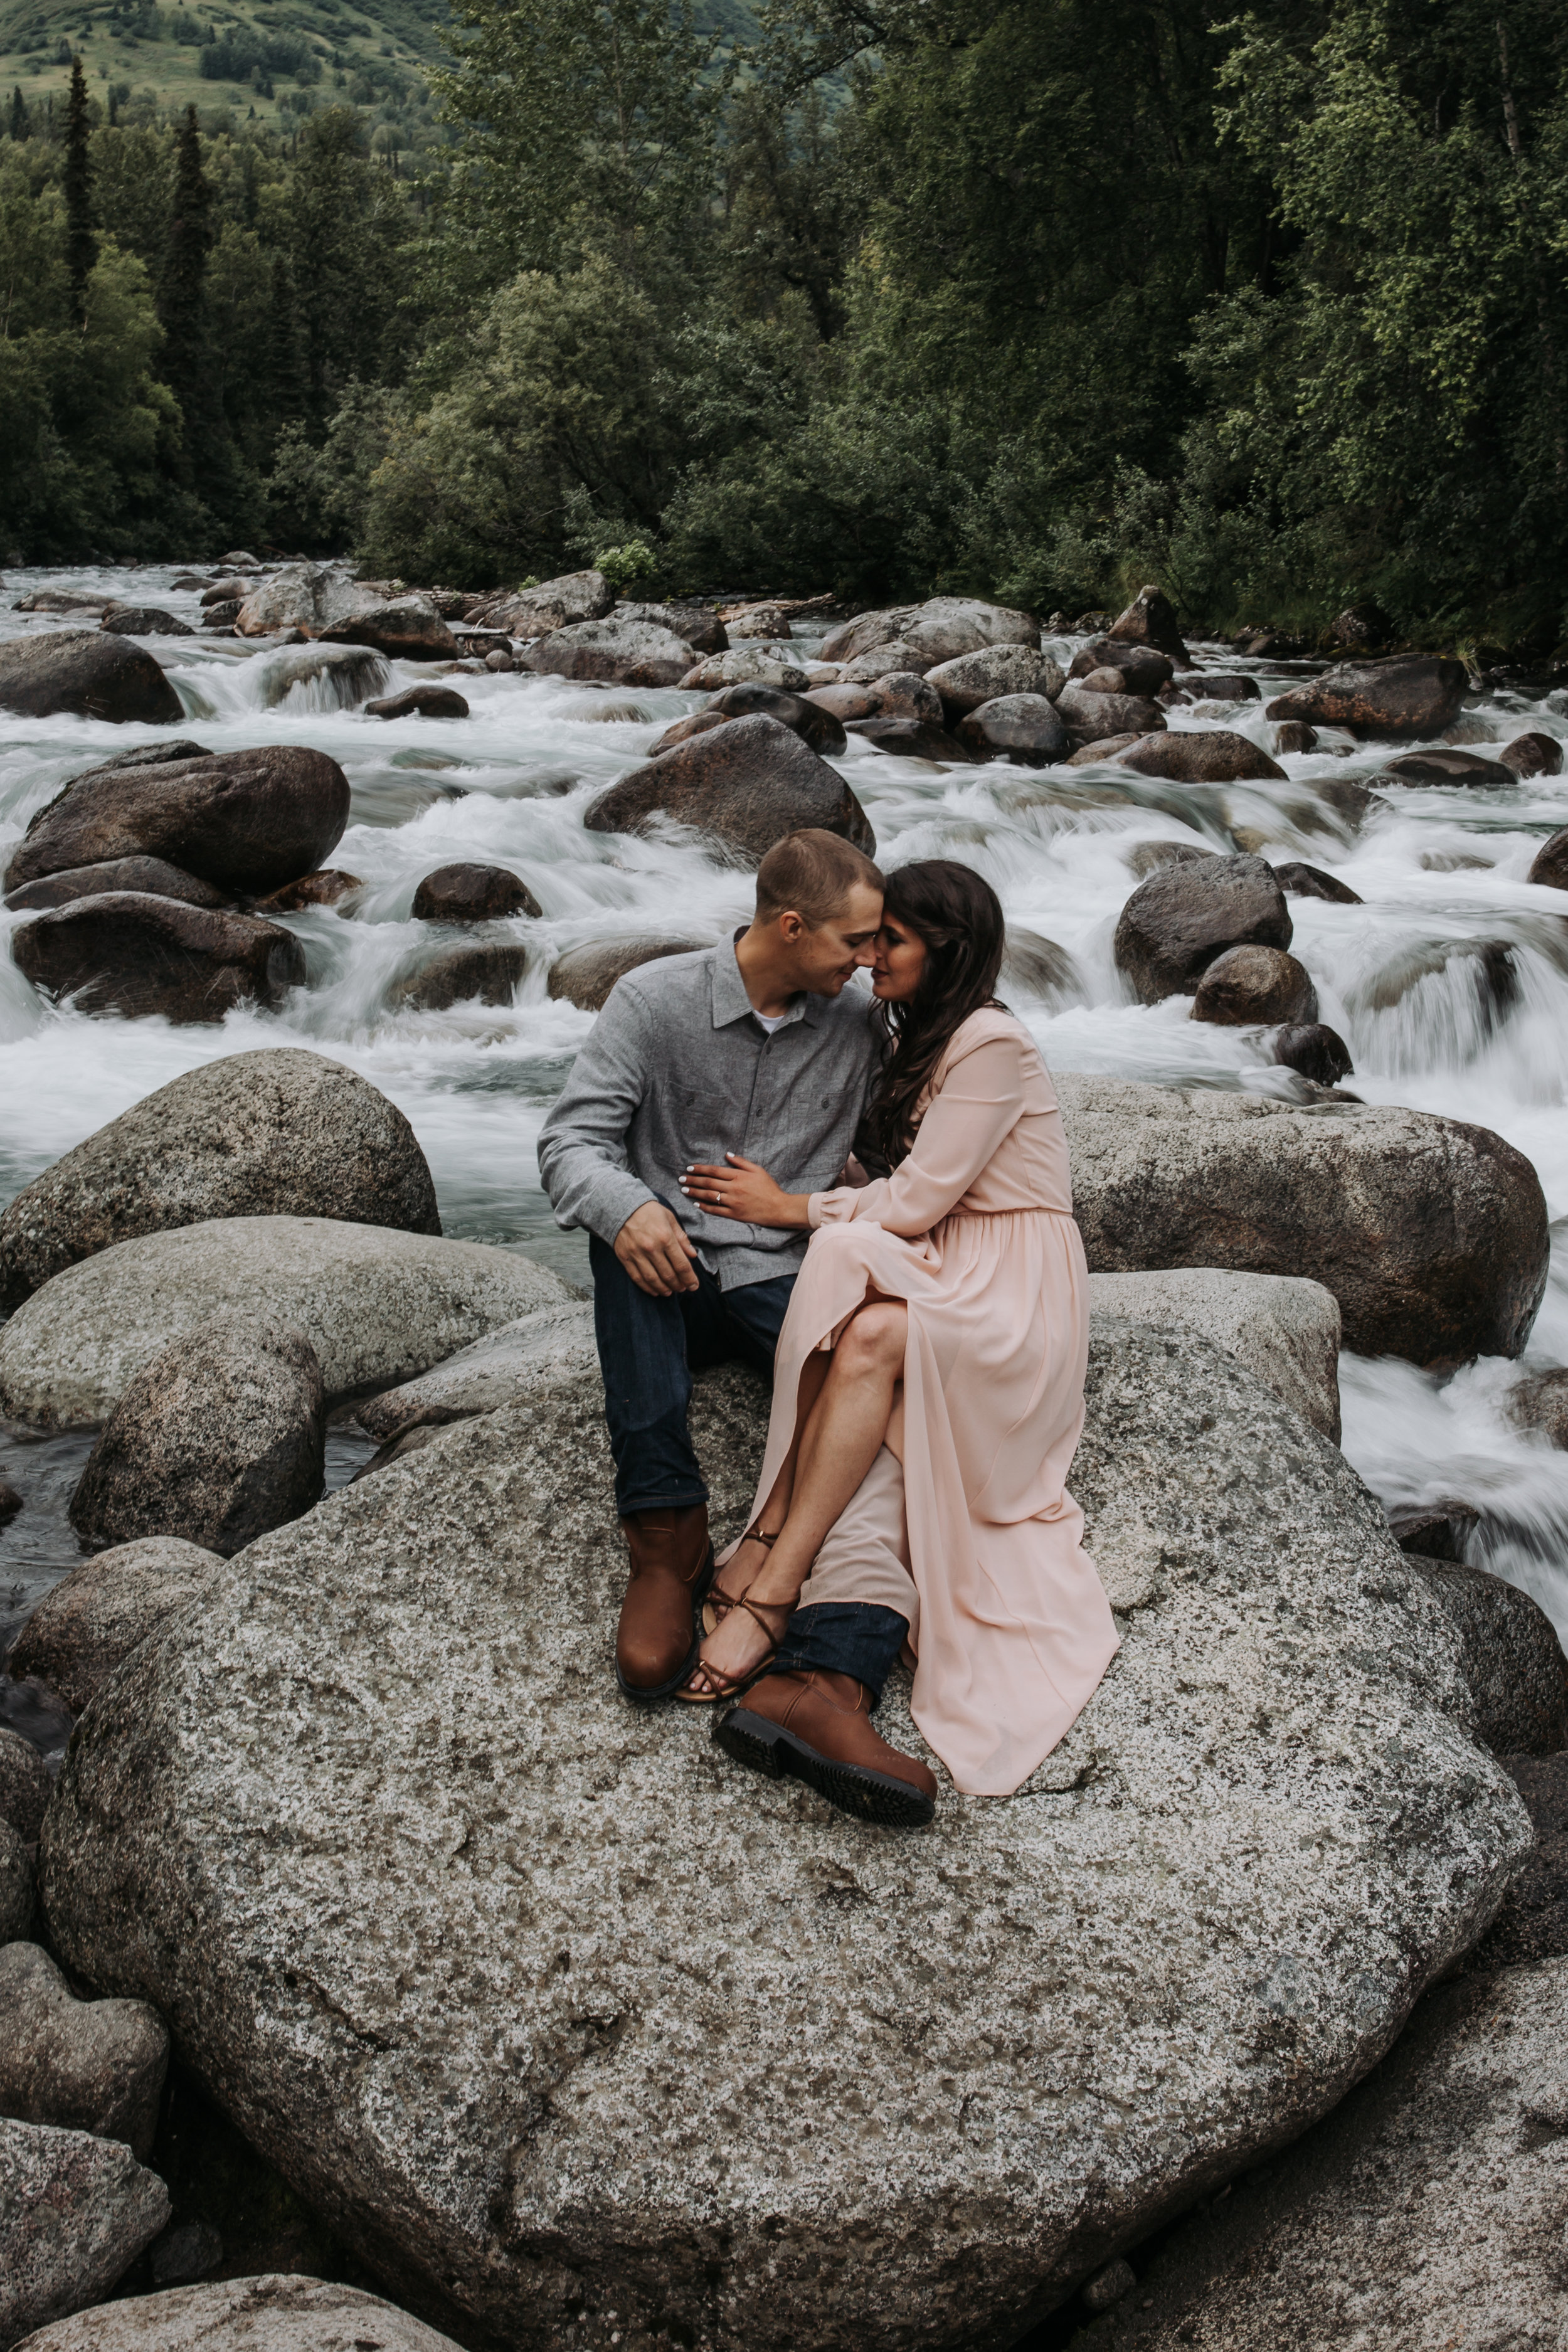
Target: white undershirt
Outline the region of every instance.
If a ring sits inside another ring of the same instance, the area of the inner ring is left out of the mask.
[[[755,1018],[769,1034],[774,1033],[781,1024],[789,1018],[789,1013],[778,1015],[765,1015],[753,1010]]]

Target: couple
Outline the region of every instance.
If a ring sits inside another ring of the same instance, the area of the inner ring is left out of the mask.
[[[791,834],[762,861],[752,923],[711,950],[644,964],[616,983],[542,1134],[539,1166],[560,1224],[589,1229],[596,1334],[630,1573],[616,1647],[621,1689],[638,1704],[674,1699],[719,1707],[715,1736],[731,1755],[773,1777],[792,1772],[861,1819],[912,1826],[931,1818],[938,1783],[924,1764],[883,1742],[870,1719],[895,1659],[913,1658],[913,1719],[962,1791],[1006,1795],[1026,1780],[1079,1716],[1118,1645],[1110,1613],[1065,1483],[1082,1423],[1089,1291],[1060,1115],[1038,1049],[994,995],[1005,937],[1000,902],[978,874],[950,860],[913,863],[889,877],[836,834]],[[704,1485],[686,1424],[693,1370],[739,1357],[774,1383],[767,1446],[748,1530],[713,1567]],[[869,967],[874,1002],[845,984]]]

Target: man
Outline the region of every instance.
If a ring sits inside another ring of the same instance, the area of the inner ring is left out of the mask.
[[[871,859],[833,833],[806,828],[777,843],[759,866],[755,916],[749,927],[710,950],[657,961],[626,974],[613,990],[539,1139],[539,1169],[560,1225],[589,1229],[597,1340],[616,1472],[616,1504],[628,1543],[631,1569],[616,1643],[617,1677],[628,1698],[647,1705],[671,1696],[694,1664],[700,1636],[699,1609],[713,1573],[705,1486],[687,1428],[692,1369],[740,1357],[771,1378],[774,1349],[808,1234],[711,1218],[681,1194],[684,1170],[735,1151],[766,1167],[788,1191],[811,1192],[835,1184],[847,1158],[879,1056],[867,996],[845,984],[871,961],[881,913],[882,877]]]

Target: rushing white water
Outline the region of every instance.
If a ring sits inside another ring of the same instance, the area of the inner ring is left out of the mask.
[[[17,917],[0,916],[0,1202],[103,1122],[181,1071],[247,1047],[298,1042],[361,1070],[408,1114],[434,1170],[447,1233],[513,1244],[581,1276],[582,1237],[557,1235],[538,1186],[534,1139],[591,1017],[546,998],[545,974],[563,949],[607,932],[646,930],[713,939],[749,912],[750,877],[678,834],[636,841],[584,831],[586,803],[700,697],[488,674],[461,679],[468,719],[377,721],[356,706],[421,674],[351,651],[146,638],[185,703],[188,733],[211,750],[302,741],[335,757],[353,787],[350,827],[331,859],[368,885],[347,915],[321,910],[285,919],[305,946],[310,977],[278,1013],[235,1012],[216,1029],[88,1016],[45,1004],[3,951]],[[1377,801],[1358,834],[1321,794],[1325,781],[1374,774],[1390,754],[1326,730],[1315,753],[1283,757],[1285,783],[1176,786],[1111,769],[937,768],[852,745],[838,763],[869,813],[885,865],[946,854],[978,867],[1000,892],[1010,920],[1068,950],[1079,978],[1065,1001],[1008,992],[1056,1067],[1290,1095],[1299,1082],[1266,1058],[1259,1033],[1191,1024],[1184,1001],[1148,1009],[1129,1003],[1110,955],[1114,921],[1132,886],[1125,856],[1136,841],[1163,837],[1309,861],[1344,878],[1364,904],[1293,900],[1294,949],[1314,977],[1324,1019],[1349,1041],[1362,1097],[1441,1112],[1493,1128],[1528,1154],[1539,1171],[1558,1235],[1568,1212],[1568,903],[1524,879],[1540,840],[1568,820],[1568,775],[1496,793],[1436,788]],[[1441,1384],[1400,1363],[1344,1360],[1345,1452],[1387,1503],[1464,1498],[1486,1514],[1474,1554],[1533,1591],[1568,1630],[1568,1457],[1513,1426],[1505,1402],[1521,1374],[1568,1360],[1568,1262],[1558,1250],[1547,1300],[1523,1362],[1482,1361]],[[431,929],[410,916],[421,876],[455,858],[499,864],[521,875],[544,912],[486,931],[524,942],[530,964],[512,1006],[389,1013],[387,985],[430,950]],[[58,785],[99,759],[172,730],[0,715],[0,859]],[[195,621],[197,595],[171,590],[174,569],[8,574],[0,635],[86,624],[9,610],[14,597],[41,585],[153,604]],[[1568,697],[1479,698],[1453,732],[1465,742],[1500,744],[1528,726],[1568,739]],[[1173,711],[1173,727],[1224,724],[1273,748],[1260,702]],[[1489,987],[1481,949],[1511,950],[1512,1002]]]

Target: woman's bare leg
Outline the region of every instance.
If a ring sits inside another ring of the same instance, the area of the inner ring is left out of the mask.
[[[803,1366],[798,1384],[795,1432],[791,1446],[754,1525],[775,1537],[783,1528],[790,1508],[796,1468],[805,1428],[831,1369],[832,1354],[815,1350]],[[751,1538],[743,1538],[716,1581],[715,1590],[732,1600],[746,1591],[764,1563],[770,1548]]]
[[[907,1308],[901,1301],[879,1299],[860,1308],[844,1328],[813,1410],[797,1425],[799,1434],[792,1486],[782,1530],[746,1591],[749,1600],[770,1612],[769,1622],[776,1628],[784,1623],[782,1611],[793,1606],[826,1537],[863,1480],[885,1439],[907,1346]],[[701,1664],[708,1662],[726,1675],[742,1675],[764,1654],[766,1641],[763,1627],[743,1610],[731,1610],[704,1643],[695,1685],[703,1686]]]

